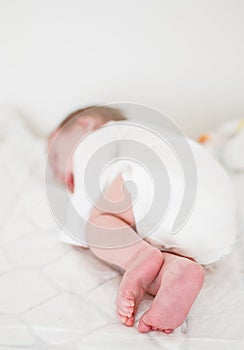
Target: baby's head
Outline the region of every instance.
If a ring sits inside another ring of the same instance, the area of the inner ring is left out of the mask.
[[[125,120],[125,118],[120,110],[114,108],[103,106],[90,106],[85,108],[77,110],[66,117],[56,129],[51,134],[48,139],[49,157],[50,163],[55,175],[62,183],[66,183],[70,191],[73,192],[74,186],[72,170],[72,162],[69,162],[69,168],[67,168],[68,162],[76,144],[85,134],[101,126],[111,120],[117,121],[120,120]]]

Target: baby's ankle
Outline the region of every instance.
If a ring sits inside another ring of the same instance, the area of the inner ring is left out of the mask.
[[[139,262],[143,257],[143,261],[146,256],[147,256],[148,259],[151,259],[162,260],[163,263],[163,256],[161,252],[156,248],[146,243],[146,244],[141,246],[134,250],[127,262],[125,268],[126,272],[127,271],[133,268],[133,266]]]

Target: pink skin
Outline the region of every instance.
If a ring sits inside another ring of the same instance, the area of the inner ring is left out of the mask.
[[[154,330],[170,333],[184,322],[188,314],[193,303],[197,297],[200,291],[204,281],[204,269],[190,258],[180,256],[168,253],[162,253],[157,249],[153,247],[143,240],[138,240],[138,235],[134,230],[135,224],[133,214],[130,206],[129,209],[116,215],[100,211],[96,208],[93,209],[89,220],[96,226],[96,230],[87,231],[87,240],[93,242],[98,242],[101,237],[98,227],[105,228],[109,228],[108,233],[103,233],[103,240],[110,243],[111,237],[115,231],[111,229],[126,227],[127,229],[119,239],[121,243],[126,236],[126,241],[134,244],[122,248],[110,249],[101,249],[90,246],[93,253],[101,259],[121,267],[125,270],[117,295],[117,314],[121,321],[127,326],[134,326],[136,311],[146,291],[156,297],[155,298],[149,310],[140,318],[138,330],[143,333]],[[112,202],[116,202],[121,201],[124,195],[120,188],[126,189],[123,185],[123,179],[119,175],[106,190],[104,196]],[[118,230],[115,235],[120,235]]]
[[[100,126],[106,122],[99,116],[95,117],[85,116],[81,118],[77,118],[73,121],[61,129],[59,127],[54,130],[49,137],[48,142],[48,155],[50,163],[56,177],[61,183],[66,184],[70,192],[74,192],[74,182],[72,170],[72,153],[77,145],[84,135]]]
[[[117,295],[117,314],[122,323],[129,327],[134,325],[136,311],[146,291],[155,297],[150,308],[142,316],[139,321],[138,330],[143,333],[150,331],[161,331],[165,333],[170,333],[184,322],[204,282],[204,272],[203,267],[189,258],[161,252],[143,240],[138,240],[138,235],[134,230],[135,225],[132,208],[129,206],[128,210],[118,214],[101,212],[96,207],[92,210],[89,221],[96,225],[97,229],[86,233],[88,242],[100,241],[99,226],[111,229],[115,228],[126,227],[126,232],[123,231],[123,237],[117,237],[122,241],[137,243],[120,248],[112,249],[101,249],[90,246],[91,251],[99,258],[109,263],[117,265],[125,270]],[[72,162],[67,170],[67,162],[77,141],[89,131],[101,125],[101,120],[95,120],[88,117],[76,123],[68,130],[62,131],[56,129],[49,138],[50,161],[56,176],[62,183],[66,183],[70,191],[74,192],[74,186],[72,168]],[[122,200],[123,194],[121,190],[123,183],[122,177],[118,176],[107,189],[104,195],[106,199],[115,202]],[[108,229],[108,236],[101,238],[109,242],[114,231]]]
[[[162,331],[166,333],[170,333],[184,322],[190,310],[202,287],[204,280],[204,270],[202,266],[187,258],[167,253],[163,253],[164,259],[164,263],[157,277],[148,288],[148,292],[155,296],[154,300],[149,310],[144,313],[140,319],[138,329],[140,332],[145,333],[151,330],[156,331]]]

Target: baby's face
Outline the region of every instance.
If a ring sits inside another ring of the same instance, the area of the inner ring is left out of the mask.
[[[74,185],[73,181],[72,164],[72,155],[75,147],[77,143],[84,135],[83,130],[79,126],[75,125],[63,131],[58,128],[51,134],[48,141],[49,153],[49,158],[51,166],[57,179],[68,186],[69,190],[73,193]]]

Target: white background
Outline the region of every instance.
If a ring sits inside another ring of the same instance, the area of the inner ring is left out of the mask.
[[[187,134],[195,136],[225,120],[244,116],[244,1],[238,0],[83,0],[0,0],[0,39],[1,43],[0,66],[0,104],[16,106],[31,118],[33,123],[42,133],[46,133],[72,109],[92,103],[131,102],[144,104],[166,113],[176,121]]]

